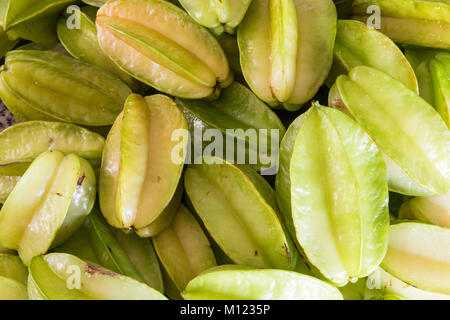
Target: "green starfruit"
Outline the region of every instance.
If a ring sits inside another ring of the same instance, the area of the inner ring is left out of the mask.
[[[436,194],[444,194],[450,191],[450,132],[439,114],[425,101],[398,81],[378,70],[365,66],[360,66],[351,70],[348,76],[344,75],[339,77],[330,92],[329,102],[330,106],[346,111],[365,129],[384,154],[386,163],[390,190],[407,195],[424,196]]]
[[[400,219],[405,219],[418,220],[431,223],[443,227],[450,228],[450,194],[438,195],[426,197],[415,197],[405,202],[400,209],[399,216]]]
[[[30,121],[17,124],[8,128],[0,133],[0,144],[2,147],[0,150],[0,175],[21,176],[29,166],[32,161],[43,152],[53,150],[57,150],[67,154],[73,153],[89,161],[95,169],[100,166],[103,148],[105,140],[98,134],[72,124],[56,122],[34,121]]]
[[[0,97],[11,112],[20,120],[48,120],[68,122],[91,126],[101,126],[110,125],[121,111],[124,103],[131,91],[118,77],[98,67],[54,52],[29,50],[14,50],[7,54],[4,65],[1,69],[0,78]]]
[[[389,36],[393,41],[405,44],[427,47],[442,48],[450,48],[450,3],[445,1],[427,0],[356,0],[353,5],[352,12],[352,19],[359,20],[363,22],[375,22],[375,27],[380,27],[382,32]],[[379,11],[372,11],[367,9],[377,7]],[[376,16],[379,12],[382,16]]]
[[[243,74],[250,87],[259,98],[274,107],[282,103],[287,110],[294,111],[313,97],[325,80],[331,68],[333,57],[333,49],[336,32],[336,8],[331,0],[253,0],[245,17],[238,29],[238,41]]]
[[[171,215],[165,210],[175,196],[184,165],[187,147],[187,123],[183,114],[171,99],[163,95],[156,95],[144,97],[134,94],[127,99],[123,113],[116,120],[107,138],[103,154],[102,164],[99,181],[99,197],[101,210],[109,224],[118,228],[138,231],[150,227],[154,223],[158,223],[163,227],[158,220],[164,213]],[[160,231],[155,229],[148,237]]]
[[[207,271],[192,280],[188,285],[182,294],[184,299],[189,300],[342,300],[342,295],[336,288],[329,284],[312,277],[289,271],[268,269],[262,270],[239,266],[221,266]]]
[[[233,77],[226,58],[219,44],[212,34],[197,24],[186,12],[169,2],[160,0],[111,0],[101,7],[97,15],[96,24],[100,46],[111,59],[133,77],[167,94],[185,98],[203,98],[219,94],[220,89],[231,84]]]
[[[410,64],[402,52],[393,41],[380,32],[358,21],[348,20],[338,20],[336,40],[334,48],[334,59],[333,66],[327,80],[327,84],[330,88],[340,74],[346,74],[353,68],[360,65],[366,65],[380,70],[388,74],[395,79],[402,82],[406,86],[413,91],[418,92],[418,85],[416,77]]]
[[[330,108],[322,107],[316,104],[293,123],[282,141],[280,167],[276,182],[277,198],[288,224],[310,263],[314,266],[328,279],[340,286],[369,275],[382,260],[386,251],[389,220],[388,205],[388,192],[385,168],[380,152],[375,144],[358,124],[341,112]]]
[[[186,192],[194,208],[210,234],[224,252],[237,264],[266,268],[294,269],[296,262],[296,251],[285,229],[283,219],[279,215],[274,191],[268,183],[250,167],[234,165],[221,159],[212,157],[208,159],[202,164],[190,165],[186,171],[184,180]]]
[[[70,254],[53,253],[43,256],[33,257],[29,269],[28,285],[29,295],[31,300],[167,300],[160,292],[142,283],[130,278],[85,262]]]
[[[213,29],[214,34],[220,34],[225,31],[229,33],[235,33],[235,29],[243,19],[252,0],[179,0],[180,3],[196,22],[208,28]]]
[[[57,246],[70,237],[82,223],[91,210],[95,200],[96,192],[96,178],[93,170],[87,161],[73,154],[65,156],[60,151],[48,151],[36,158],[13,189],[6,200],[0,212],[0,244],[7,248],[17,250],[23,262],[28,265],[33,257],[47,252],[52,246]]]
[[[206,270],[216,266],[216,260],[210,244],[206,236],[196,220],[184,206],[181,204],[170,226],[155,236],[152,240],[159,258],[170,279],[175,285],[178,292],[183,291],[188,283],[199,274]]]
[[[24,266],[19,257],[12,255],[8,254],[0,253],[0,300],[28,300],[27,287],[26,288],[27,282],[28,271],[25,265]]]
[[[394,225],[390,227],[389,238],[389,245],[387,253],[383,261],[380,266],[393,276],[413,286],[423,290],[448,295],[450,294],[450,229],[421,223],[408,222]]]

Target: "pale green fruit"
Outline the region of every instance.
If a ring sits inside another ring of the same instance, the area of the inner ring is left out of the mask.
[[[274,107],[282,103],[286,109],[294,111],[313,97],[324,82],[331,68],[333,57],[333,49],[336,32],[336,8],[331,0],[253,0],[246,15],[238,30],[238,40],[243,74],[249,86],[259,98]]]
[[[418,85],[416,77],[410,64],[402,52],[393,41],[380,32],[358,21],[348,20],[338,20],[336,40],[334,48],[334,59],[333,66],[327,81],[327,85],[331,87],[339,75],[346,74],[353,68],[360,65],[366,65],[380,70],[388,74],[395,79],[402,82],[406,86],[413,91],[418,92]]]
[[[99,196],[101,211],[110,225],[123,229],[138,230],[147,228],[159,218],[175,196],[183,168],[187,147],[187,124],[183,114],[171,99],[163,95],[155,95],[144,98],[135,94],[128,98],[123,112],[116,120],[107,138],[104,150],[99,181]],[[178,132],[182,136],[172,138]]]
[[[57,150],[67,154],[73,153],[87,160],[96,168],[100,167],[101,158],[105,139],[98,134],[78,126],[70,124],[57,122],[33,121],[20,123],[8,128],[0,133],[0,144],[2,147],[0,150],[0,174],[4,175],[21,176],[37,156],[46,151]]]
[[[409,222],[394,225],[390,227],[388,251],[381,265],[382,268],[397,278],[411,285],[423,290],[450,295],[450,229],[440,227],[427,224]]]
[[[406,300],[450,300],[450,295],[437,293],[429,291],[422,290],[410,284],[404,282],[395,277],[379,267],[367,278],[367,285],[370,289],[379,291],[385,300],[390,300],[389,297],[396,296]]]
[[[220,34],[224,31],[231,33],[235,33],[235,29],[243,19],[252,0],[179,0],[180,3],[196,22],[208,28],[213,29],[213,33]]]
[[[28,271],[21,261],[19,257],[12,255],[8,254],[0,253],[0,300],[28,300],[27,287],[26,289]]]
[[[239,266],[229,265],[231,266],[223,266],[211,269],[193,279],[188,285],[182,295],[184,299],[189,300],[342,300],[342,295],[336,288],[329,284],[312,277],[289,271],[268,269],[262,270]]]
[[[11,112],[20,120],[26,121],[33,120],[59,121],[91,126],[102,126],[111,125],[123,108],[123,104],[131,91],[118,77],[98,67],[58,53],[49,51],[25,50],[13,50],[7,54],[4,65],[0,70],[0,97]]]
[[[418,220],[431,223],[443,227],[450,228],[450,194],[443,195],[438,195],[426,197],[416,197],[404,203],[401,208],[399,214],[399,219],[405,219]]]
[[[190,165],[186,171],[184,180],[186,192],[193,206],[209,233],[228,257],[238,264],[264,268],[294,269],[296,262],[296,251],[285,229],[282,217],[278,215],[278,210],[274,191],[264,179],[248,166],[233,165],[221,159],[215,157],[204,160],[204,164]]]
[[[373,17],[367,13],[368,6],[376,6],[380,9],[381,17],[378,17],[382,32],[389,36],[393,41],[406,44],[425,47],[444,48],[450,48],[450,3],[445,1],[399,0],[356,0],[353,5],[352,12],[352,19],[359,20],[363,22],[373,22]]]
[[[50,151],[40,155],[30,166],[9,195],[0,212],[0,244],[10,249],[16,249],[25,264],[29,264],[33,256],[46,253],[52,245],[57,246],[66,240],[82,223],[91,210],[95,200],[96,190],[96,179],[92,168],[87,161],[72,154],[66,156],[58,151]]]
[[[29,268],[28,286],[30,299],[35,300],[167,300],[164,296],[156,290],[151,288],[144,284],[135,280],[108,270],[100,268],[85,262],[72,255],[59,253],[53,253],[45,256],[34,257]]]
[[[160,0],[113,0],[108,2],[98,10],[96,22],[99,44],[106,54],[125,71],[135,78],[167,94],[185,98],[203,98],[218,94],[221,88],[230,85],[233,77],[226,58],[219,44],[212,34],[198,24],[184,11],[171,3]]]
[[[291,232],[296,238],[308,260],[328,279],[340,286],[369,275],[382,260],[386,251],[389,220],[388,207],[388,191],[384,164],[380,153],[375,144],[358,124],[341,112],[314,104],[311,109],[297,119],[288,130],[281,147],[280,169],[276,182],[277,198]]]
[[[8,176],[0,175],[0,203],[4,203],[6,200],[8,196],[13,189],[15,185],[16,185],[20,178],[20,176]]]
[[[390,190],[407,195],[426,196],[437,194],[444,194],[450,191],[450,159],[448,155],[450,151],[450,132],[439,114],[425,101],[398,81],[378,70],[365,66],[358,66],[350,71],[348,76],[343,75],[339,77],[330,92],[329,101],[330,106],[346,111],[365,129],[384,154],[386,163]]]
[[[58,38],[71,55],[76,58],[96,65],[108,71],[117,75],[120,79],[131,87],[136,86],[137,82],[132,77],[122,70],[103,52],[98,43],[95,22],[84,12],[84,8],[80,9],[75,8],[71,15],[79,15],[80,23],[79,28],[69,28],[68,21],[72,16],[65,16],[59,20],[57,28]]]
[[[202,272],[216,266],[216,260],[210,244],[202,229],[196,220],[188,210],[181,204],[170,226],[165,229],[152,239],[159,258],[170,279],[174,284],[178,292],[183,291],[188,283],[192,279]]]

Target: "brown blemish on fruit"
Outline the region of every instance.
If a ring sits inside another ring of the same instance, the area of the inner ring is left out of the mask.
[[[95,274],[111,276],[117,276],[117,274],[111,271],[104,269],[99,268],[89,264],[86,264],[85,268],[85,272],[90,275],[95,275]]]
[[[258,256],[258,251],[256,250],[255,249],[254,256]]]
[[[77,184],[77,186],[81,186],[86,176],[84,174],[78,179]]]
[[[159,176],[157,176],[157,183],[160,183],[161,181],[161,177]]]
[[[64,196],[60,193],[58,192],[57,192],[56,195],[60,197]]]

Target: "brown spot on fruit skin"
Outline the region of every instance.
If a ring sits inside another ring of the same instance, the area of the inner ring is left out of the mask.
[[[157,183],[160,183],[161,179],[161,177],[159,176],[157,176]]]
[[[258,251],[256,250],[255,249],[254,256],[258,256]]]
[[[85,268],[85,272],[90,275],[95,275],[95,274],[111,276],[117,276],[117,274],[111,271],[104,269],[99,268],[89,264],[86,264]]]
[[[83,174],[79,179],[77,182],[77,186],[81,186],[86,176]]]
[[[56,195],[60,197],[64,196],[60,193],[58,192],[57,192]]]

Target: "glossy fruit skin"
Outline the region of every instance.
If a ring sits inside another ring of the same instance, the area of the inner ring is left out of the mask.
[[[297,258],[295,249],[284,225],[284,221],[279,214],[274,191],[269,184],[250,167],[241,165],[233,165],[221,159],[212,157],[207,162],[197,165],[190,165],[186,171],[184,181],[186,192],[195,210],[211,236],[231,260],[238,264],[264,268],[277,268],[290,270],[294,268]],[[266,230],[272,230],[268,234]]]
[[[27,121],[8,128],[0,133],[0,143],[3,147],[0,151],[0,174],[12,176],[21,176],[37,156],[46,151],[53,150],[57,150],[68,154],[73,153],[89,161],[94,168],[99,168],[105,139],[98,134],[78,126],[66,123],[57,122],[35,121]]]
[[[449,295],[450,291],[450,279],[449,275],[450,271],[450,231],[449,229],[422,223],[410,222],[405,222],[390,226],[390,232],[389,247],[386,256],[380,266],[389,273],[403,281],[423,290]]]
[[[437,225],[446,228],[450,228],[450,194],[446,194],[444,195],[438,195],[426,197],[416,197],[404,202],[399,211],[399,218],[404,219],[417,220]]]
[[[391,38],[393,41],[405,44],[417,46],[437,48],[450,48],[450,3],[443,1],[395,0],[356,0],[353,5],[352,12],[352,19],[361,21],[365,23],[371,17],[367,15],[367,7],[374,5],[380,9],[381,15],[380,21],[381,27],[381,31]]]
[[[450,187],[450,164],[448,156],[450,148],[450,132],[439,114],[425,101],[398,81],[378,70],[365,66],[358,66],[350,71],[349,76],[342,75],[337,79],[336,83],[330,91],[329,105],[344,111],[355,119],[368,133],[377,144],[382,152],[386,163],[390,190],[406,195],[421,196],[427,196],[435,194],[446,194]],[[405,112],[409,112],[409,117],[404,117]]]
[[[20,120],[39,120],[67,122],[91,126],[102,126],[111,125],[123,108],[123,104],[131,91],[118,77],[96,66],[49,51],[21,50],[9,51],[5,59],[5,63],[0,74],[0,97],[13,114]]]
[[[204,26],[211,29],[215,34],[219,35],[225,31],[233,34],[237,31],[235,29],[240,23],[244,17],[248,8],[252,1],[253,0],[210,0],[206,1],[198,0],[179,0],[180,3],[195,21]]]
[[[341,74],[346,74],[353,68],[359,65],[366,65],[380,70],[386,73],[405,84],[412,91],[418,92],[418,83],[412,67],[402,52],[392,40],[382,33],[358,21],[350,20],[338,20],[336,40],[334,48],[334,59],[332,68],[326,82],[329,87],[333,85],[337,77]]]
[[[27,287],[26,287],[28,271],[21,261],[19,257],[11,254],[0,253],[0,300],[28,300]]]
[[[341,112],[315,104],[292,124],[282,142],[280,168],[276,182],[277,198],[290,230],[308,259],[324,276],[340,287],[370,274],[383,258],[387,247],[387,233],[389,222],[388,207],[388,192],[384,164],[378,149],[374,143],[358,124]],[[321,177],[326,177],[326,182]]]
[[[334,43],[336,32],[336,8],[331,0],[310,1],[290,0],[277,1],[267,0],[253,0],[246,15],[238,30],[238,40],[243,74],[249,86],[256,95],[271,106],[275,107],[281,104],[288,110],[295,111],[314,96],[327,77],[332,64]]]
[[[98,267],[83,261],[73,255],[60,253],[52,253],[44,256],[34,257],[29,268],[30,272],[28,279],[29,296],[31,300],[167,300],[162,294],[146,285],[135,280],[118,274],[109,270]],[[78,287],[74,277],[78,277],[79,283]]]
[[[182,138],[187,134],[187,124],[184,116],[171,99],[163,95],[155,95],[144,98],[134,93],[127,100],[124,111],[116,120],[108,136],[104,149],[99,181],[99,197],[101,210],[109,224],[115,227],[139,233],[149,227],[165,214],[170,219],[171,215],[170,211],[177,209],[177,203],[173,203],[171,199],[180,200],[181,196],[177,191],[183,168],[187,145],[187,139]],[[168,223],[159,223],[160,227],[156,230],[140,233],[146,236],[152,236]],[[171,139],[174,132],[182,132],[181,141]],[[174,151],[178,147],[178,161],[172,157]]]
[[[91,210],[95,200],[96,192],[96,179],[93,170],[87,161],[72,154],[66,156],[58,151],[49,151],[41,155],[33,162],[8,196],[0,212],[0,228],[1,232],[0,241],[6,248],[18,250],[21,259],[28,265],[32,257],[38,255],[46,253],[52,246],[57,246],[69,238],[80,226]],[[24,194],[28,195],[24,199]]]
[[[209,241],[199,224],[191,213],[181,204],[178,210],[170,225],[154,237],[152,239],[155,249],[169,279],[168,280],[174,283],[177,291],[180,292],[184,290],[189,281],[205,270],[215,267],[217,263]]]
[[[96,22],[99,44],[104,51],[116,64],[135,78],[149,85],[162,92],[172,95],[185,98],[204,98],[210,96],[218,96],[220,89],[231,84],[233,76],[229,68],[228,62],[217,40],[204,28],[196,24],[192,18],[180,8],[168,2],[159,0],[134,0],[130,1],[114,0],[106,3],[98,12]]]
[[[265,269],[264,270],[234,265],[225,265],[207,271],[192,280],[188,285],[182,294],[184,299],[191,300],[299,300],[342,300],[342,296],[336,288],[329,284],[314,278],[290,271]]]

